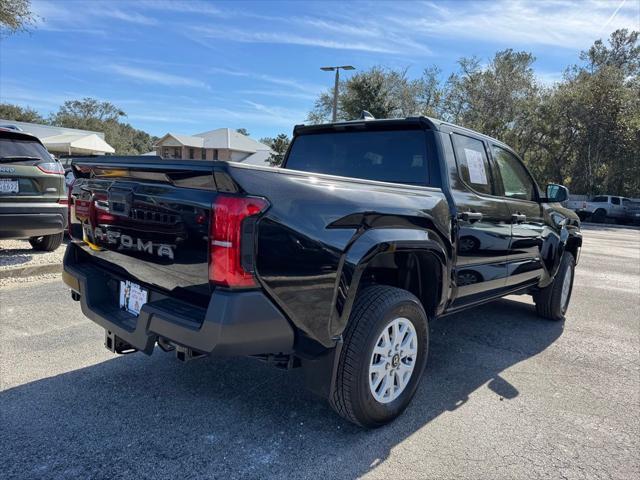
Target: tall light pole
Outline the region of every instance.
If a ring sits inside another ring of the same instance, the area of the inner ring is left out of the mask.
[[[343,66],[337,66],[321,67],[321,70],[326,71],[335,71],[335,80],[333,102],[333,108],[332,121],[335,122],[337,121],[337,105],[338,99],[339,77],[339,73],[340,69],[345,70],[353,70],[356,68],[347,64]]]

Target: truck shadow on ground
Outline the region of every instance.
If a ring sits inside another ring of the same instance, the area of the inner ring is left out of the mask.
[[[0,266],[4,266],[8,267],[21,265],[30,262],[33,258],[34,250],[25,248],[23,249],[6,249],[0,248]]]
[[[49,257],[53,258],[56,254],[53,252],[39,251],[32,248],[27,241],[20,241],[22,247],[18,248],[7,248],[0,246],[0,267],[4,267],[21,266],[30,262],[40,257],[48,258]],[[60,248],[64,248],[68,243],[68,239],[65,238],[63,244]],[[13,241],[11,242],[15,243],[18,241]]]
[[[365,474],[384,461],[395,446],[445,412],[452,411],[467,403],[472,393],[485,385],[495,393],[497,402],[519,396],[518,387],[501,378],[500,372],[547,349],[563,332],[563,322],[549,322],[536,317],[532,305],[507,299],[431,323],[430,363],[412,405],[394,424],[368,432],[343,421],[321,400],[305,391],[300,373],[275,370],[250,359],[207,359],[183,365],[158,351],[150,359],[140,354],[116,358],[96,365],[16,387],[0,394],[3,444],[8,447],[0,459],[0,466],[9,477],[38,478],[233,478],[302,477],[351,478]],[[29,458],[31,471],[24,471],[24,458]]]

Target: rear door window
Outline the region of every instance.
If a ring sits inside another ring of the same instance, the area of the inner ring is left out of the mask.
[[[464,135],[454,134],[452,136],[459,175],[464,182],[475,191],[486,194],[493,194],[491,174],[487,155],[484,144],[482,141]]]
[[[592,202],[597,203],[608,203],[608,197],[604,196],[598,196],[593,198]]]
[[[620,198],[618,197],[612,197],[611,200],[612,204],[616,205],[620,205]]]
[[[366,131],[327,132],[311,134],[303,134],[295,138],[288,155],[286,169],[397,183],[420,185],[429,185],[427,138],[423,130],[376,130]]]

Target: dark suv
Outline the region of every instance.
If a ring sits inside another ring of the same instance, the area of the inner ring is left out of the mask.
[[[21,238],[28,238],[33,248],[37,250],[52,251],[59,247],[62,241],[67,222],[67,199],[64,178],[64,170],[61,164],[50,155],[39,139],[31,135],[11,129],[0,128],[0,239]]]

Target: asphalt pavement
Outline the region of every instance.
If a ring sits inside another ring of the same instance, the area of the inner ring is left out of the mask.
[[[550,322],[536,317],[530,297],[511,297],[480,308],[432,322],[430,361],[413,403],[401,418],[380,430],[364,431],[338,418],[324,402],[306,391],[299,371],[279,371],[250,359],[207,359],[181,364],[170,354],[115,356],[103,348],[103,331],[84,317],[59,278],[0,286],[0,477],[7,479],[138,478],[161,479],[296,478],[499,479],[631,479],[640,477],[640,230],[591,225],[584,229],[584,246],[577,273],[571,307],[565,322]]]

